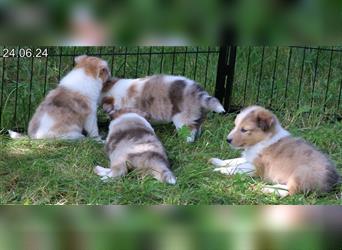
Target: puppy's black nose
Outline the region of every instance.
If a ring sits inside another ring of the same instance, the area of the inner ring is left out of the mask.
[[[227,138],[227,141],[230,145],[232,141],[232,139]]]

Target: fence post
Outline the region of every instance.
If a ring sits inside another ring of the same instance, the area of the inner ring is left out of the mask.
[[[235,68],[236,56],[237,46],[224,45],[220,47],[219,54],[217,69],[217,74],[215,92],[215,97],[219,99],[221,103],[223,103],[225,109],[228,113],[230,111],[232,91],[233,91],[234,72]]]

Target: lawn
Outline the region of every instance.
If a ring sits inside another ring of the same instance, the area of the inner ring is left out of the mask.
[[[313,193],[306,196],[300,194],[282,199],[275,196],[262,194],[260,190],[263,184],[262,180],[242,175],[230,177],[213,172],[212,167],[208,162],[209,157],[217,157],[225,159],[239,156],[239,152],[228,147],[225,140],[228,131],[232,128],[234,115],[222,116],[211,113],[205,123],[202,136],[193,144],[187,144],[182,136],[177,134],[172,125],[155,126],[156,132],[165,146],[174,172],[177,177],[177,184],[173,186],[161,183],[148,176],[143,176],[133,171],[123,178],[105,183],[100,180],[92,171],[93,167],[98,164],[107,166],[108,162],[102,145],[88,139],[79,142],[53,141],[12,140],[6,135],[0,135],[0,204],[151,204],[179,204],[183,205],[192,204],[342,204],[341,196],[342,188],[326,196],[320,197]],[[295,135],[305,138],[329,155],[337,165],[341,174],[342,170],[342,133],[336,133],[342,130],[342,124],[326,122],[322,124],[318,122],[313,126],[308,124],[307,119],[295,118],[288,119],[285,114],[281,119],[286,127]]]
[[[260,189],[264,183],[259,179],[241,175],[232,177],[227,177],[213,171],[208,159],[214,156],[225,159],[239,156],[239,152],[231,149],[226,143],[225,138],[228,132],[233,127],[234,113],[224,116],[211,114],[205,123],[202,136],[193,144],[187,144],[182,136],[177,134],[172,125],[155,126],[156,132],[165,146],[175,174],[178,179],[175,187],[160,183],[150,177],[131,172],[124,178],[104,184],[92,171],[95,165],[107,166],[108,162],[102,145],[88,139],[80,142],[13,140],[9,139],[6,133],[7,129],[26,130],[29,121],[35,109],[49,90],[55,87],[61,77],[73,67],[74,55],[85,54],[95,54],[108,61],[113,75],[119,77],[138,77],[159,73],[183,75],[199,82],[210,94],[214,95],[217,69],[218,47],[190,47],[50,47],[48,58],[7,58],[0,61],[1,80],[0,89],[0,204],[185,204],[341,204],[341,188],[335,192],[323,197],[312,194],[307,196],[297,195],[280,199],[274,196],[261,194]],[[341,114],[342,98],[341,59],[340,54],[312,49],[281,47],[238,47],[232,97],[232,107],[242,107],[254,104],[270,107],[276,112],[286,128],[295,135],[303,137],[331,156],[342,173],[342,133]],[[102,129],[102,135],[106,136],[106,125]]]

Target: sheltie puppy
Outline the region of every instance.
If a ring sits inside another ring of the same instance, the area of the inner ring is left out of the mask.
[[[151,122],[173,122],[177,130],[185,126],[189,128],[191,133],[187,139],[188,142],[193,142],[199,134],[201,125],[205,118],[206,112],[211,111],[221,113],[225,111],[223,107],[217,99],[211,96],[199,85],[194,81],[181,76],[159,75],[154,75],[143,78],[135,79],[112,79],[105,83],[102,93],[102,98],[108,104],[112,104],[113,109],[134,108],[147,113],[151,116]]]
[[[100,166],[95,166],[94,171],[97,175],[102,176],[102,180],[124,176],[128,170],[133,169],[142,170],[150,174],[157,180],[171,184],[176,184],[176,178],[170,170],[169,167],[170,166],[164,147],[155,134],[153,129],[149,123],[144,117],[149,115],[146,113],[132,109],[122,109],[119,111],[111,111],[109,114],[112,120],[109,126],[109,132],[106,141],[105,150],[110,160],[110,168],[104,168]]]
[[[227,142],[237,149],[243,149],[242,158],[238,158],[229,160],[222,160],[215,158],[210,159],[211,163],[219,167],[214,170],[228,175],[232,175],[236,173],[246,173],[252,176],[258,176],[277,185],[266,187],[262,190],[267,193],[271,192],[283,196],[291,195],[302,192],[316,191],[320,193],[328,192],[340,182],[340,177],[333,163],[323,153],[319,151],[312,145],[299,138],[292,137],[289,132],[283,128],[274,114],[268,110],[258,106],[252,106],[243,110],[235,119],[235,126],[229,134],[227,138]]]
[[[49,92],[43,101],[38,107],[31,120],[28,127],[28,134],[31,139],[47,139],[51,138],[66,139],[79,139],[84,137],[82,131],[86,132],[88,136],[99,139],[97,120],[97,107],[103,85],[110,77],[110,72],[106,61],[99,58],[83,55],[75,58],[75,68],[62,78],[57,88]],[[17,138],[22,137],[18,132],[9,131],[11,138]]]

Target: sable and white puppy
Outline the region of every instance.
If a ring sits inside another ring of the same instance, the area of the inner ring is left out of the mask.
[[[228,175],[232,175],[236,173],[246,173],[252,176],[259,176],[266,180],[276,184],[276,185],[263,189],[264,192],[274,192],[281,196],[291,195],[301,192],[315,191],[323,193],[331,190],[341,180],[334,165],[322,152],[318,151],[315,147],[301,139],[292,137],[289,132],[282,127],[275,115],[268,110],[258,106],[252,106],[243,110],[235,119],[235,127],[228,135],[227,140],[234,148],[243,149],[242,158],[238,158],[229,160],[222,160],[215,158],[210,159],[211,163],[219,167],[214,170]]]
[[[170,166],[164,147],[155,134],[153,129],[146,119],[142,117],[148,115],[138,110],[130,109],[123,109],[119,111],[111,111],[110,114],[112,120],[109,126],[109,132],[106,140],[105,149],[110,161],[110,168],[104,168],[100,166],[95,166],[94,171],[97,175],[102,176],[102,180],[123,176],[126,174],[129,169],[137,169],[145,171],[153,176],[157,180],[171,184],[176,184],[176,178],[170,170],[169,167]]]
[[[43,101],[38,107],[29,124],[28,131],[29,137],[33,139],[46,139],[50,138],[67,139],[79,139],[84,137],[81,131],[85,130],[89,136],[99,139],[96,111],[103,85],[109,78],[110,74],[107,62],[99,58],[83,55],[75,58],[75,68],[62,78],[57,88],[49,92]],[[11,138],[19,138],[21,135],[13,131],[9,131]]]
[[[177,130],[186,125],[190,129],[191,133],[187,140],[189,142],[193,142],[200,132],[200,128],[207,112],[212,111],[219,113],[226,111],[217,99],[211,96],[199,85],[194,81],[181,76],[159,75],[154,75],[143,78],[135,79],[112,79],[104,85],[102,96],[107,104],[112,104],[114,109],[133,108],[146,112],[151,115],[151,122],[173,122]]]

